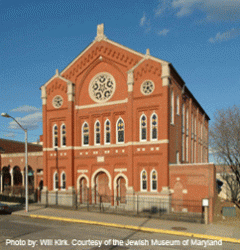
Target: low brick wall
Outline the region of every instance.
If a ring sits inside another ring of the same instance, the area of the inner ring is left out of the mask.
[[[213,220],[214,202],[214,198],[216,194],[216,172],[214,164],[210,163],[206,164],[182,164],[170,165],[170,169],[169,173],[170,179],[170,190],[172,194],[172,198],[184,201],[185,200],[199,201],[205,198],[209,198],[209,222],[211,223]]]

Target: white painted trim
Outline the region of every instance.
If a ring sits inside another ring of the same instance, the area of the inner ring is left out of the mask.
[[[98,103],[86,105],[78,106],[76,104],[75,109],[84,109],[93,108],[97,108],[105,106],[116,105],[126,103],[128,102],[128,98],[125,98],[127,99],[115,101],[103,103]]]
[[[158,188],[158,173],[156,169],[152,169],[150,173],[150,186],[151,184],[150,188],[151,192],[157,192]],[[152,180],[153,182],[152,178],[152,174],[154,170],[156,173],[156,178],[157,186],[156,190],[153,190],[152,187]]]
[[[153,112],[150,118],[150,138],[151,142],[156,141],[158,141],[158,115],[154,112]],[[152,128],[153,130],[152,121],[153,119],[152,118],[155,113],[157,120],[157,138],[155,139],[152,138]]]
[[[88,173],[88,170],[84,169],[85,170],[79,169],[78,168],[77,173]]]
[[[140,131],[139,136],[140,136],[139,140],[140,142],[144,142],[147,141],[147,117],[144,113],[140,116],[139,123],[139,128],[140,130],[139,133]],[[141,121],[143,116],[145,116],[146,120],[146,127],[145,125],[146,129],[146,139],[142,139],[142,126]]]
[[[148,188],[148,178],[147,171],[144,169],[143,169],[140,174],[140,188],[141,192],[147,192]],[[146,189],[142,189],[142,180],[143,182],[142,178],[142,174],[145,170],[146,174]]]
[[[153,141],[139,142],[139,141],[123,143],[121,144],[117,144],[101,145],[93,146],[95,145],[77,146],[68,146],[62,149],[60,148],[57,150],[74,150],[91,149],[108,148],[121,147],[134,146],[147,145],[151,145],[162,144],[169,143],[169,140],[167,139],[161,139],[163,140]],[[43,148],[43,151],[54,151],[54,149],[52,148]]]
[[[119,117],[117,121],[116,122],[116,143],[117,145],[122,144],[126,143],[125,142],[125,123],[122,117]],[[123,142],[119,142],[118,139],[118,126],[117,126],[120,119],[123,121],[124,131],[123,129],[124,133],[124,138]]]
[[[11,153],[7,154],[1,154],[2,159],[3,158],[14,157],[24,157],[25,155],[25,153]],[[42,156],[43,154],[43,152],[39,151],[41,152],[30,152],[29,151],[28,156]]]
[[[109,183],[108,185],[110,190],[112,190],[112,179],[110,174],[107,170],[103,168],[101,168],[97,169],[92,175],[91,180],[91,187],[94,188],[95,186],[94,180],[96,175],[100,172],[103,172],[107,174],[105,175],[107,175],[109,179]]]
[[[55,191],[59,190],[59,176],[56,170],[53,175],[53,190]],[[56,182],[55,184],[55,177],[57,173],[58,177],[58,188],[55,188],[56,184],[55,186]]]
[[[214,163],[186,163],[182,164],[169,164],[170,167],[181,166],[182,167],[186,166],[190,166],[205,165],[214,165]]]
[[[128,187],[128,179],[126,175],[122,173],[120,173],[116,175],[114,179],[114,183],[113,181],[114,185],[114,203],[116,203],[117,191],[117,181],[119,177],[121,177],[125,179],[125,186],[127,191]]]
[[[65,134],[66,132],[66,125],[63,123],[61,126],[60,132],[61,130],[60,134],[61,136],[60,141],[61,139],[61,147],[66,147],[66,145],[63,145],[63,136],[62,131],[63,133],[62,128],[64,125],[65,127]],[[65,136],[66,138],[66,133]]]
[[[127,168],[118,168],[114,169],[114,172],[126,172],[127,170]]]
[[[57,128],[57,141],[59,138],[58,137],[59,133],[58,132],[58,128],[57,124],[54,124],[52,130],[52,137],[53,135],[52,140],[52,145],[54,149],[59,147],[59,145],[57,146],[55,146],[55,135],[54,130],[55,132],[55,125]]]
[[[61,187],[60,185],[61,189],[62,190],[66,190],[66,174],[64,170],[61,174]],[[62,177],[64,173],[65,175],[65,188],[62,188],[63,184],[63,178]]]
[[[90,130],[88,122],[85,121],[82,125],[81,133],[82,135],[82,147],[86,147],[89,146],[90,132]],[[83,128],[86,123],[88,126],[88,144],[84,144],[84,135]]]
[[[89,179],[87,175],[85,174],[81,174],[77,179],[77,190],[79,193],[80,189],[80,182],[81,178],[85,178],[87,181],[87,188],[89,188]]]
[[[111,123],[109,119],[107,118],[104,123],[104,145],[110,145],[111,144]],[[106,128],[106,124],[108,120],[110,124],[109,128],[110,128],[109,132],[110,134],[110,142],[107,143],[106,140],[106,132],[107,134]]]
[[[99,120],[96,120],[94,126],[94,145],[97,146],[101,145],[101,124]],[[97,135],[96,128],[96,123],[99,122],[99,126],[100,132],[99,130],[100,136],[100,143],[96,143],[96,133]]]

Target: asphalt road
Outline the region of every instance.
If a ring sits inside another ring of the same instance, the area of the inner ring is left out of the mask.
[[[139,250],[177,249],[210,249],[214,250],[227,249],[229,250],[240,249],[240,244],[224,243],[223,241],[222,245],[213,246],[209,245],[205,247],[207,240],[198,239],[169,235],[164,234],[148,233],[129,230],[82,224],[71,223],[38,219],[34,219],[27,217],[23,217],[12,215],[0,215],[0,249],[13,249],[17,250],[22,249],[58,249],[62,250],[67,249],[84,249],[92,250],[96,249],[103,250]],[[164,243],[173,245],[162,245]]]

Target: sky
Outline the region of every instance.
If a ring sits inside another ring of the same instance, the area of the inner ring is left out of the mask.
[[[214,119],[214,112],[218,109],[228,108],[234,105],[239,105],[240,91],[240,0],[124,0],[107,0],[103,1],[89,0],[0,0],[0,113],[5,112],[16,118],[23,127],[28,129],[28,142],[36,142],[42,133],[42,111],[41,92],[39,88],[55,74],[57,68],[60,72],[86,48],[95,38],[98,24],[104,23],[105,34],[109,39],[145,54],[148,47],[152,55],[171,63],[185,82],[187,86],[211,119],[210,124]],[[24,133],[12,119],[0,117],[0,138],[24,141]]]

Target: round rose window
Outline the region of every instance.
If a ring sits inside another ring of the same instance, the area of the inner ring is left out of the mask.
[[[100,73],[94,77],[90,83],[89,88],[89,94],[93,101],[94,100],[96,102],[105,102],[109,100],[113,95],[115,91],[115,81],[114,79],[110,74],[106,73]]]
[[[141,91],[144,95],[148,95],[152,93],[154,91],[154,87],[155,87],[153,82],[149,80],[148,80],[144,82],[143,82],[141,86]]]

